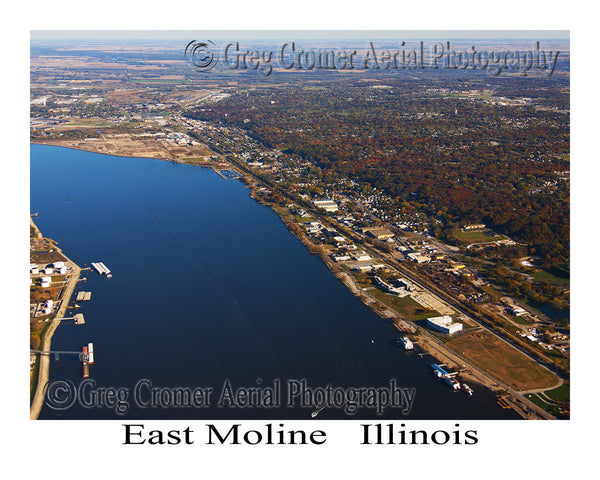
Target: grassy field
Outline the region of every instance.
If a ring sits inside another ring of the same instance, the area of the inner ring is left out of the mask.
[[[565,284],[569,284],[571,279],[555,275],[545,270],[536,270],[533,275],[536,280],[541,281],[546,281]]]
[[[452,339],[446,344],[473,363],[489,373],[503,383],[517,390],[526,390],[552,387],[557,384],[558,379],[555,375],[539,365],[522,353],[518,351],[485,330],[469,332]]]
[[[397,296],[385,293],[376,288],[368,291],[371,295],[392,308],[402,316],[409,320],[416,321],[423,320],[430,317],[438,316],[440,315],[437,311],[423,307],[409,296],[401,298]]]
[[[545,395],[556,401],[563,402],[568,402],[570,399],[570,387],[569,383],[565,383],[559,387],[555,389],[544,392]]]
[[[294,220],[298,223],[309,223],[315,221],[316,219],[312,217],[302,217],[298,215],[294,215]]]
[[[534,403],[558,418],[564,418],[567,416],[561,408],[570,401],[570,388],[568,383],[554,389],[546,392],[534,394],[527,394],[526,397]]]
[[[503,239],[504,237],[501,235],[493,235],[489,236],[485,234],[490,230],[484,230],[482,231],[462,231],[458,232],[455,236],[459,239],[468,242],[489,242]]]

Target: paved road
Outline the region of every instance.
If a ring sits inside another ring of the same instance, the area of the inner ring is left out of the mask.
[[[66,287],[65,287],[61,301],[61,308],[57,313],[42,340],[41,347],[42,352],[51,350],[51,340],[54,332],[59,325],[66,312],[68,305],[70,299],[79,279],[81,270],[74,262],[69,261],[73,269]],[[30,409],[30,419],[33,420],[37,419],[41,410],[44,400],[45,388],[49,377],[50,355],[40,355],[39,373],[36,390],[34,396]]]

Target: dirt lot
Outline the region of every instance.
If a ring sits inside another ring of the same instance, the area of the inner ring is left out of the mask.
[[[168,140],[160,140],[149,138],[133,138],[128,134],[104,134],[102,138],[89,138],[85,140],[56,140],[40,142],[42,143],[77,149],[112,155],[133,157],[154,158],[158,159],[177,160],[188,158],[195,158],[215,155],[204,145],[180,145]]]
[[[500,381],[514,389],[520,391],[533,389],[550,388],[558,383],[558,377],[534,362],[524,355],[493,335],[483,330],[479,330],[464,334],[449,341],[446,345],[454,349],[468,360],[482,369],[488,372]]]
[[[31,263],[35,263],[41,266],[44,266],[51,263],[59,261],[65,261],[67,260],[58,250],[55,246],[55,242],[49,239],[43,238],[30,238],[30,259]]]

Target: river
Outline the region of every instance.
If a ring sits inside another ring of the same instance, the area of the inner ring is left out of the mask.
[[[352,416],[340,408],[328,408],[319,413],[319,419],[518,419],[517,413],[499,408],[492,393],[474,385],[474,397],[454,391],[431,374],[432,357],[402,350],[393,341],[400,336],[396,329],[361,303],[286,227],[272,210],[253,201],[242,181],[222,178],[209,169],[150,159],[116,157],[50,146],[31,145],[31,212],[40,211],[36,223],[45,236],[55,239],[64,253],[83,268],[102,260],[114,273],[110,280],[92,271],[81,272],[86,279],[76,290],[92,291],[92,301],[80,303],[86,325],[60,325],[53,338],[52,350],[74,351],[93,341],[95,362],[90,368],[90,380],[76,402],[61,410],[44,405],[40,419],[309,419],[312,408],[287,405],[288,381],[305,379],[310,388],[331,386],[344,388],[385,387],[394,378],[398,386],[415,389],[416,395],[408,413],[388,406],[378,418],[374,408],[363,407]],[[151,407],[148,395],[139,403],[135,388],[144,379],[168,392],[177,387],[213,387],[209,406],[182,408]],[[279,406],[265,405],[253,408],[216,405],[228,379],[233,389],[255,387],[261,392],[280,381],[282,398]],[[50,366],[50,379],[81,387],[81,364],[74,355],[62,355]],[[120,417],[110,397],[111,389],[128,393],[126,412]]]

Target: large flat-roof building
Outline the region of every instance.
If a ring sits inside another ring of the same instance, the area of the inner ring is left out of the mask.
[[[316,207],[321,208],[328,212],[334,212],[338,211],[338,206],[333,200],[327,199],[323,199],[325,200],[317,200],[313,201],[313,203]]]
[[[452,317],[448,315],[443,315],[445,316],[427,318],[427,326],[435,330],[450,335],[462,330],[463,326],[461,323],[457,323],[453,322]]]
[[[376,227],[372,228],[367,228],[363,229],[363,233],[365,233],[373,238],[380,240],[385,240],[394,237],[394,233],[385,228],[379,228]]]
[[[406,255],[409,259],[420,264],[421,263],[425,263],[430,261],[431,257],[422,254],[417,252],[407,253]]]

